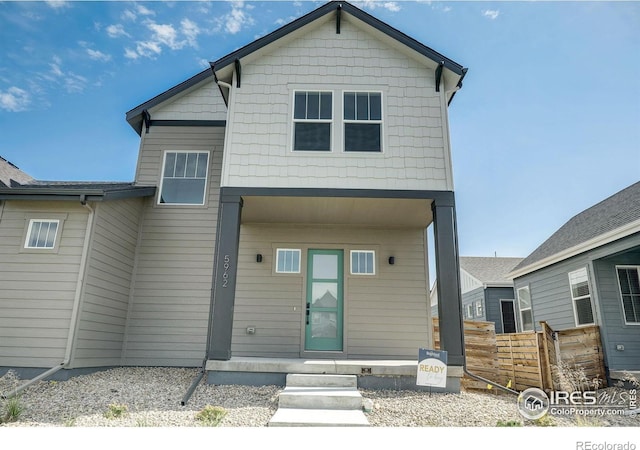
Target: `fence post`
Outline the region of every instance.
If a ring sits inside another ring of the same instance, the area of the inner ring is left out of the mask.
[[[551,361],[548,344],[548,338],[549,332],[553,332],[545,321],[539,321],[542,329],[543,355],[545,364],[545,371],[546,381],[543,376],[543,390],[549,388],[547,389],[553,390],[553,380],[551,368]],[[540,363],[542,364],[542,360]]]

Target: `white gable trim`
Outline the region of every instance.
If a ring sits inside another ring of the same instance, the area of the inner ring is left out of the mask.
[[[558,262],[565,260],[582,253],[586,252],[631,235],[640,231],[640,219],[613,230],[602,234],[596,237],[557,253],[520,269],[507,274],[507,278],[514,279],[523,276],[527,274],[541,269]]]

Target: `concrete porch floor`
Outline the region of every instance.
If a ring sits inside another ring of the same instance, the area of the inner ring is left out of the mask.
[[[407,389],[422,390],[423,386],[415,386],[418,360],[360,360],[275,358],[253,357],[233,357],[229,360],[224,361],[216,360],[208,360],[205,367],[207,374],[207,382],[211,384],[233,384],[256,385],[272,384],[285,386],[287,374],[323,374],[356,375],[358,379],[358,386],[366,388],[395,389]],[[447,370],[447,388],[432,388],[433,392],[459,392],[460,379],[463,375],[462,367],[456,366],[449,366]]]

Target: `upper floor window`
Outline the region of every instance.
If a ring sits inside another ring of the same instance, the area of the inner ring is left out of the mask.
[[[587,268],[583,268],[576,271],[569,273],[569,279],[574,310],[575,312],[576,325],[585,325],[594,323],[591,301],[590,290],[588,280]]]
[[[308,91],[298,91],[294,93],[294,142],[293,149],[300,151],[331,151],[331,127],[333,115],[332,92]]]
[[[344,151],[365,152],[382,152],[382,96],[380,92],[344,92]]]
[[[626,324],[640,324],[640,266],[616,267],[624,315]]]
[[[60,220],[53,220],[31,219],[29,223],[25,244],[25,248],[30,249],[54,249],[56,244],[56,238],[59,227]]]
[[[163,175],[161,183],[159,203],[164,204],[191,205],[204,205],[205,192],[208,169],[208,152],[180,152],[166,152],[164,162]]]

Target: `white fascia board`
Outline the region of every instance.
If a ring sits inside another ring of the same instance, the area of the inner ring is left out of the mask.
[[[515,271],[513,271],[506,275],[507,278],[513,279],[517,278],[580,254],[586,252],[631,235],[640,231],[640,220],[636,220],[616,229],[609,231],[577,245],[562,251]]]

